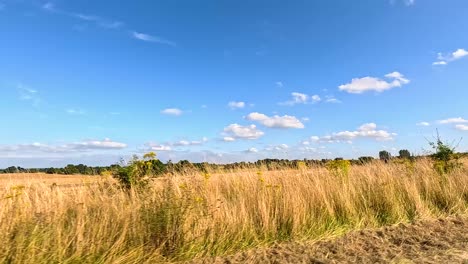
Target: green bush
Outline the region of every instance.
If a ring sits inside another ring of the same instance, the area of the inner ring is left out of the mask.
[[[460,156],[455,152],[455,147],[450,146],[448,143],[444,143],[437,132],[437,137],[435,142],[429,142],[430,145],[435,151],[431,156],[434,161],[434,169],[440,174],[446,174],[452,172],[456,168],[460,166],[459,160]]]
[[[166,167],[160,160],[156,159],[156,155],[153,151],[144,155],[142,160],[138,156],[134,156],[132,160],[128,166],[119,167],[114,173],[114,177],[117,178],[122,185],[127,188],[138,187],[142,187],[148,184],[150,178],[160,176],[166,172]]]

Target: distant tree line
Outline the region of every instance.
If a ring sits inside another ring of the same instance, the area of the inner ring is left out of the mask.
[[[187,160],[181,160],[174,164],[171,160],[164,164],[155,158],[151,164],[153,176],[165,174],[169,173],[174,174],[179,174],[196,170],[201,172],[220,171],[226,171],[251,168],[260,168],[268,170],[274,170],[288,168],[296,169],[303,167],[324,166],[332,160],[330,159],[312,160],[306,159],[299,160],[277,159],[265,159],[254,162],[237,162],[229,164],[214,164],[205,162],[201,163],[192,163]],[[55,174],[72,175],[76,174],[87,175],[100,175],[106,172],[111,172],[118,171],[129,166],[129,165],[122,163],[109,166],[99,166],[95,167],[82,164],[76,165],[70,164],[63,168],[36,168],[28,169],[13,166],[5,169],[0,169],[0,174],[5,173],[38,173]],[[407,159],[414,160],[425,156],[414,156],[408,150],[404,149],[399,151],[399,155],[393,158],[389,151],[383,150],[379,152],[379,160],[387,162],[393,159]],[[369,156],[363,156],[356,159],[349,160],[352,165],[364,165],[368,163],[373,162],[376,158]],[[459,153],[460,157],[464,156],[468,157],[468,153]],[[334,160],[343,160],[343,158],[337,158]]]

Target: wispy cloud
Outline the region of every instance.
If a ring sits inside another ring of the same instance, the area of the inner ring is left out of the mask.
[[[124,32],[129,32],[131,37],[138,40],[155,43],[163,44],[171,46],[176,46],[176,42],[159,37],[139,32],[134,30],[130,30],[126,29],[124,22],[112,19],[105,18],[101,16],[89,14],[80,13],[76,12],[70,12],[56,7],[54,3],[50,2],[46,2],[46,3],[42,5],[42,9],[48,12],[62,15],[77,19],[83,22],[90,23],[102,28],[120,30]],[[73,28],[80,31],[85,30],[85,26],[80,25]]]
[[[451,62],[454,61],[461,59],[468,56],[468,51],[464,49],[457,49],[457,50],[451,53],[447,54],[438,53],[437,61],[433,62],[433,65],[446,65]]]
[[[402,0],[400,1],[403,2],[406,6],[410,6],[415,5],[416,1],[417,0]],[[396,2],[401,0],[391,0],[390,0],[390,4],[394,5],[394,4],[398,3]]]
[[[183,140],[172,142],[167,142],[162,144],[150,142],[145,144],[143,148],[144,151],[175,151],[179,148],[183,147],[185,148],[197,146],[201,146],[210,140],[207,139],[209,138],[203,137],[202,139],[198,140]]]
[[[81,109],[77,109],[72,108],[64,110],[67,111],[65,112],[71,115],[84,115],[87,113],[83,110]]]
[[[283,88],[284,86],[283,82],[282,81],[278,81],[274,84],[279,88]]]
[[[70,12],[57,8],[52,2],[48,2],[41,6],[44,10],[50,12],[64,15],[78,19],[87,22],[93,23],[98,26],[103,28],[112,29],[116,29],[121,28],[124,24],[123,22],[115,20],[107,19],[99,16],[80,13]]]
[[[161,113],[167,115],[177,116],[181,116],[183,113],[184,112],[180,109],[176,108],[169,108],[162,110]]]
[[[292,92],[291,95],[292,99],[288,101],[279,103],[279,105],[285,105],[292,106],[298,104],[303,104],[316,103],[321,101],[322,100],[319,95],[314,95],[310,96],[306,94],[297,92]]]
[[[360,94],[369,91],[383,92],[383,91],[402,86],[410,83],[410,80],[404,77],[404,75],[398,72],[393,72],[384,76],[391,81],[389,82],[380,78],[372,77],[354,78],[350,83],[341,85],[339,86],[339,90],[348,92],[349,93]]]
[[[336,103],[338,104],[343,102],[341,101],[340,100],[336,98],[331,96],[327,96],[326,100],[324,101],[327,103]]]
[[[26,85],[19,83],[21,84],[17,84],[17,88],[19,95],[19,99],[23,101],[27,101],[31,102],[34,107],[38,107],[41,102],[41,100],[39,96],[39,92],[37,90],[33,89]]]
[[[134,31],[132,32],[131,33],[132,37],[138,40],[155,43],[164,44],[172,46],[176,46],[176,43],[172,41],[162,38]]]
[[[103,140],[86,140],[77,142],[69,143],[58,145],[54,145],[39,143],[37,142],[29,144],[5,145],[0,145],[0,154],[6,154],[10,153],[19,154],[27,154],[54,153],[66,153],[87,152],[95,150],[117,150],[126,148],[127,144],[119,142],[114,141],[107,138]]]
[[[430,123],[428,122],[422,121],[424,122],[420,122],[415,125],[419,126],[430,126]]]

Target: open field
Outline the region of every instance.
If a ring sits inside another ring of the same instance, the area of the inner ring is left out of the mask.
[[[466,245],[466,217],[468,213],[468,165],[465,159],[463,165],[448,174],[440,175],[434,171],[432,161],[422,160],[415,163],[395,163],[385,164],[378,161],[362,166],[352,166],[348,172],[335,171],[322,167],[304,168],[300,170],[285,169],[271,172],[255,169],[219,174],[188,173],[184,175],[170,176],[157,179],[147,189],[139,191],[120,189],[114,181],[95,177],[97,184],[83,184],[79,186],[50,186],[51,182],[25,186],[25,175],[10,175],[6,188],[0,189],[0,236],[4,240],[0,249],[0,263],[146,263],[197,260],[208,262],[223,260],[210,257],[232,255],[231,261],[263,261],[276,258],[280,261],[299,262],[312,259],[340,262],[354,248],[356,254],[363,254],[367,245],[378,254],[362,255],[362,261],[373,262],[381,255],[380,261],[417,258],[413,245],[425,245],[430,248],[442,242],[440,251],[433,250],[434,255],[445,254],[461,261],[465,253],[456,248]],[[328,240],[357,230],[377,228],[404,223],[403,229],[388,228],[380,230],[353,233],[337,240],[329,248]],[[447,220],[441,224],[427,219],[444,218],[459,214],[457,221]],[[400,235],[402,240],[396,246],[403,251],[379,251],[392,246]],[[79,179],[95,179],[77,176],[70,179],[79,185]],[[279,251],[270,246],[281,244]],[[419,223],[413,226],[405,225],[411,222]],[[67,176],[62,177],[69,184]]]
[[[43,185],[72,186],[77,186],[97,183],[105,181],[110,179],[99,176],[68,175],[60,175],[40,173],[20,173],[16,174],[0,174],[0,187],[5,188],[22,185],[22,186],[30,188],[31,187]]]

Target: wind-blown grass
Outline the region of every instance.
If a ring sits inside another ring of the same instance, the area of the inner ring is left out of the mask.
[[[353,166],[345,173],[321,167],[298,170],[287,169],[271,172],[249,169],[229,173],[208,175],[195,172],[177,176],[170,176],[158,179],[149,188],[137,191],[120,189],[113,181],[83,186],[62,187],[48,184],[33,185],[29,187],[16,186],[11,183],[0,191],[0,263],[151,263],[165,261],[184,260],[208,256],[229,254],[250,248],[284,241],[299,240],[310,240],[339,235],[351,230],[367,227],[375,227],[426,218],[468,213],[468,169],[466,164],[447,175],[437,175],[430,160],[420,160],[414,165],[376,162],[361,166]]]

